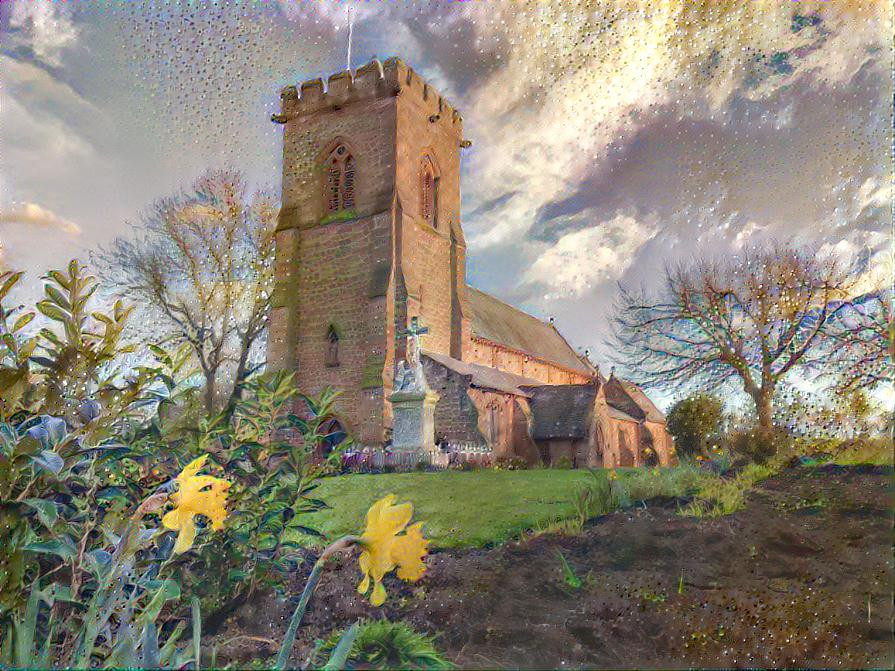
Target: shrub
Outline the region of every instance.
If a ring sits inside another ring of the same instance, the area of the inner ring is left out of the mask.
[[[417,669],[434,670],[453,669],[453,665],[436,649],[433,637],[419,633],[403,622],[391,622],[387,620],[364,620],[357,624],[357,634],[351,647],[348,659],[348,668],[387,669]],[[311,666],[318,668],[335,649],[344,632],[335,632],[318,648]]]
[[[233,483],[231,497],[234,512],[225,530],[199,549],[198,556],[185,557],[179,564],[209,615],[209,626],[213,627],[259,588],[279,588],[286,583],[286,577],[302,560],[301,552],[310,537],[320,537],[319,532],[303,523],[306,515],[326,508],[326,503],[312,494],[318,479],[339,467],[341,456],[339,449],[331,452],[325,460],[320,457],[321,446],[328,437],[322,427],[333,417],[333,405],[338,394],[327,388],[318,398],[299,394],[293,383],[293,374],[279,371],[258,376],[247,384],[229,422],[224,413],[202,421],[195,439],[196,448],[210,451]],[[305,419],[290,412],[295,398],[300,398],[307,410]],[[210,573],[222,577],[217,580],[205,580],[201,577]],[[298,434],[296,439],[288,439],[293,432]]]
[[[723,416],[721,401],[711,395],[699,394],[684,399],[676,403],[670,410],[667,417],[667,428],[674,438],[676,452],[682,456],[686,456],[705,453],[708,449],[711,441],[719,441]]]
[[[692,464],[684,464],[670,468],[638,469],[625,473],[625,477],[621,481],[626,490],[627,496],[633,501],[645,501],[661,497],[672,498],[679,498],[691,496],[697,492],[707,478],[711,477]]]
[[[864,464],[893,466],[892,438],[886,437],[861,437],[853,440],[842,441],[837,445],[831,447],[829,451],[832,452],[832,459],[836,464],[845,465],[860,465]]]
[[[733,433],[728,440],[730,448],[734,453],[760,464],[766,462],[775,455],[785,453],[794,445],[791,436],[780,428],[764,429],[757,427],[752,429]]]
[[[586,522],[592,518],[607,514],[616,508],[619,500],[613,495],[613,488],[608,475],[605,471],[590,470],[591,480],[587,483],[578,487],[574,500],[576,515],[579,529],[583,527]]]
[[[551,463],[551,468],[558,469],[563,469],[567,470],[572,468],[573,464],[571,458],[567,456],[562,456]]]
[[[513,471],[517,470],[527,470],[529,466],[528,462],[523,458],[516,456],[504,456],[497,459],[494,464],[494,470],[501,470]]]

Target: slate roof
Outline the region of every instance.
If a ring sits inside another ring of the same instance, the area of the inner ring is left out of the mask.
[[[457,373],[470,377],[470,384],[475,387],[489,389],[521,396],[528,398],[530,393],[522,389],[523,386],[543,384],[536,380],[482,365],[458,360],[443,354],[422,350],[421,355]]]
[[[664,423],[667,420],[665,416],[639,387],[630,382],[623,380],[619,380],[626,393],[638,406],[645,414],[647,421],[658,422]]]
[[[467,285],[467,302],[473,335],[534,356],[587,375],[595,375],[596,371],[581,360],[574,350],[553,325],[542,321],[490,295]]]
[[[533,416],[532,437],[536,440],[563,439],[580,439],[587,438],[597,388],[596,384],[576,384],[574,385],[544,385],[523,388],[531,395],[529,402]]]
[[[622,382],[613,375],[609,379],[604,386],[604,391],[606,400],[609,406],[618,410],[636,421],[641,421],[646,418],[647,413],[629,394]]]

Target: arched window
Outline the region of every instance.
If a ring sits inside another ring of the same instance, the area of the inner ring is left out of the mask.
[[[423,217],[432,227],[437,229],[438,224],[437,219],[439,178],[436,173],[433,165],[431,159],[425,157],[422,164],[420,189],[421,201],[420,211]]]
[[[325,164],[326,176],[326,213],[333,213],[354,208],[355,202],[354,188],[355,184],[355,160],[344,144],[338,144],[327,157]]]
[[[339,336],[335,328],[331,324],[326,335],[327,343],[325,362],[326,367],[336,367],[340,365],[339,358]]]

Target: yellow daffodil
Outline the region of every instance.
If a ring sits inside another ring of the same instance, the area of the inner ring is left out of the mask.
[[[170,497],[176,507],[164,515],[162,522],[165,528],[179,531],[174,549],[174,553],[183,553],[191,548],[196,535],[195,516],[200,513],[209,519],[213,530],[220,530],[227,513],[225,509],[226,497],[231,483],[222,479],[206,475],[198,475],[198,471],[203,467],[208,455],[203,455],[187,465],[177,477],[178,491]]]
[[[395,495],[388,495],[372,505],[368,512],[366,529],[360,539],[362,550],[359,560],[359,566],[364,575],[358,587],[358,593],[367,594],[372,580],[373,588],[370,601],[377,607],[385,601],[386,593],[382,581],[385,575],[397,567],[399,578],[408,581],[417,581],[426,569],[422,559],[427,553],[428,542],[422,536],[422,523],[417,523],[406,529],[405,535],[399,535],[407,526],[412,516],[413,509],[410,503],[394,505]]]
[[[618,477],[617,473],[614,468],[609,470],[608,476],[610,480],[616,480]]]

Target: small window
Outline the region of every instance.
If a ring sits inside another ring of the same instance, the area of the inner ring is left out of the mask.
[[[434,167],[430,159],[424,158],[421,172],[420,193],[421,198],[420,211],[422,218],[435,228],[437,228],[437,219],[438,199],[439,177],[436,175]]]
[[[327,333],[327,345],[325,361],[325,365],[328,367],[336,367],[340,365],[339,356],[339,335],[333,326],[330,326]]]
[[[330,154],[325,162],[326,178],[325,192],[327,213],[333,213],[353,209],[355,205],[355,160],[345,145],[340,143]]]

